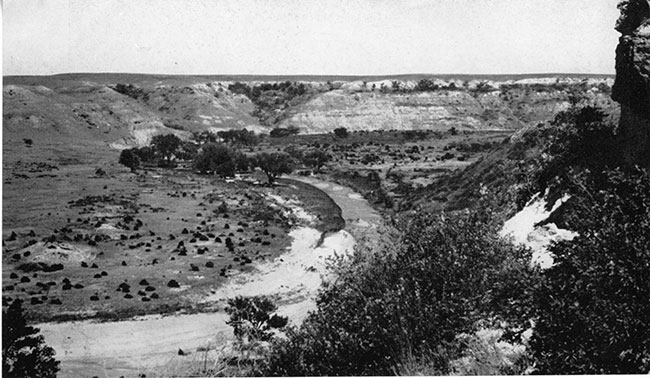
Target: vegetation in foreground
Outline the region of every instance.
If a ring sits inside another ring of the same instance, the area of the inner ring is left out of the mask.
[[[547,141],[520,191],[549,188],[548,198],[568,194],[571,198],[554,216],[554,221],[579,233],[578,237],[552,244],[550,250],[555,256],[555,265],[545,270],[530,265],[530,250],[513,246],[496,235],[505,210],[494,205],[515,200],[517,193],[497,194],[488,187],[478,201],[469,209],[439,213],[423,212],[401,222],[402,234],[397,244],[372,251],[358,251],[351,261],[337,263],[338,280],[324,287],[317,298],[317,308],[300,327],[287,329],[286,337],[275,338],[263,362],[246,374],[281,375],[494,374],[582,374],[647,373],[650,369],[650,313],[649,309],[650,279],[646,271],[650,263],[650,175],[643,169],[623,164],[616,158],[616,127],[604,119],[604,115],[595,108],[573,109],[559,115],[552,123],[529,131]]]
[[[40,329],[27,325],[22,306],[22,301],[16,299],[2,314],[2,358],[3,362],[2,375],[6,377],[23,378],[31,377],[38,378],[54,378],[59,370],[59,362],[54,359],[55,351],[44,343],[43,336],[39,335]]]

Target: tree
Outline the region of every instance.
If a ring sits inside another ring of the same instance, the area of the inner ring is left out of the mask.
[[[183,160],[193,160],[196,156],[198,154],[199,146],[196,142],[190,141],[185,141],[180,144],[179,148],[176,153],[177,158]]]
[[[292,159],[287,153],[261,153],[254,156],[254,165],[259,168],[267,175],[268,181],[268,185],[272,186],[277,177],[283,174],[290,174],[293,170]]]
[[[418,83],[415,88],[415,90],[420,91],[434,91],[440,88],[439,87],[439,86],[435,84],[432,80],[428,79],[421,79]]]
[[[305,165],[312,167],[319,172],[323,165],[330,161],[331,156],[325,152],[319,149],[315,149],[309,151],[305,153],[302,160]]]
[[[249,171],[251,165],[251,161],[245,153],[241,151],[237,150],[234,154],[235,169],[240,172],[245,172]]]
[[[2,315],[2,350],[3,364],[2,375],[6,377],[33,377],[54,378],[59,370],[59,361],[54,360],[55,351],[44,343],[43,335],[38,335],[40,329],[26,325],[21,299],[16,299]]]
[[[338,127],[340,128],[335,128],[333,131],[335,136],[338,138],[346,138],[350,135],[349,134],[348,130],[344,127]]]
[[[287,128],[280,128],[280,127],[272,129],[269,135],[273,138],[285,137],[299,134],[300,129],[296,126],[290,126]]]
[[[132,152],[140,159],[140,163],[144,165],[145,164],[156,164],[156,151],[154,147],[150,146],[144,146],[137,148],[131,148]]]
[[[134,153],[134,149],[124,149],[120,154],[119,159],[119,163],[125,166],[131,170],[131,172],[135,172],[140,165],[140,158]]]
[[[216,134],[226,143],[234,145],[241,145],[251,147],[259,143],[259,139],[255,133],[246,129],[240,130],[232,130],[220,131]]]
[[[210,172],[211,172],[222,177],[234,177],[236,166],[235,155],[233,151],[227,146],[223,144],[210,143],[203,146],[193,162],[193,168],[204,174]]]
[[[200,144],[212,143],[216,143],[217,141],[217,136],[216,134],[211,132],[212,131],[204,130],[206,131],[199,132],[195,132],[192,134],[192,138]]]
[[[298,162],[302,161],[304,153],[303,149],[293,144],[291,144],[284,149],[284,152],[290,155],[294,160]]]
[[[157,152],[161,154],[166,161],[166,166],[172,166],[172,157],[181,145],[181,141],[176,135],[172,134],[166,134],[164,135],[158,135],[154,136],[152,140],[152,144]]]

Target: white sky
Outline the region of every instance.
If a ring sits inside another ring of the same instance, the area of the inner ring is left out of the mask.
[[[379,75],[414,73],[471,73],[478,74],[563,72],[568,73],[614,73],[614,54],[618,36],[613,27],[618,14],[615,0],[5,0],[3,6],[3,75],[48,74],[72,72],[117,72],[185,74],[288,74]]]

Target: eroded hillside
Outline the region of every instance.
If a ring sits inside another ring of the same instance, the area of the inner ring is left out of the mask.
[[[181,137],[205,130],[246,129],[258,132],[267,132],[276,127],[296,127],[304,134],[327,133],[338,127],[345,127],[351,130],[414,129],[447,130],[452,127],[461,130],[513,130],[543,121],[577,101],[586,102],[610,111],[616,109],[610,97],[613,79],[608,77],[547,77],[507,79],[447,79],[431,78],[367,81],[350,79],[340,80],[266,80],[258,78],[171,76],[77,74],[45,77],[5,77],[3,103],[4,145],[19,144],[25,139],[52,141],[76,141],[85,144],[116,148],[147,144],[154,134],[175,133]]]

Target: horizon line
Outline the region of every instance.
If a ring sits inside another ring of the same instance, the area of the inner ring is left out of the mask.
[[[545,72],[523,73],[409,73],[387,74],[282,74],[231,74],[209,73],[189,73],[185,74],[169,73],[118,72],[61,72],[63,73],[45,74],[13,74],[7,75],[3,74],[2,78],[23,77],[50,77],[80,75],[116,75],[149,76],[181,77],[204,76],[237,77],[307,77],[358,78],[372,78],[416,76],[443,76],[447,77],[454,76],[554,76],[610,76],[615,77],[617,73],[592,73],[570,72]]]

